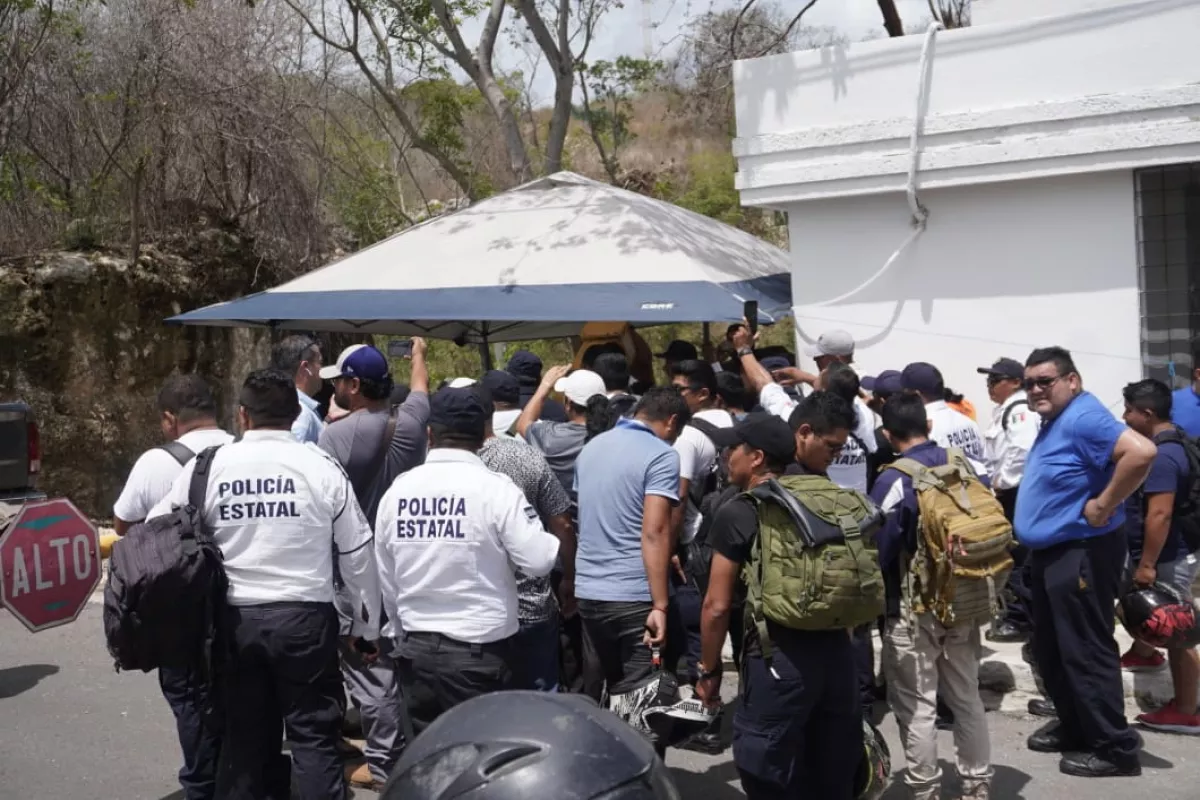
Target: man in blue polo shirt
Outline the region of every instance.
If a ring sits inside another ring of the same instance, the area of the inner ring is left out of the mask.
[[[599,701],[605,685],[610,695],[626,692],[653,672],[652,647],[662,647],[663,666],[671,672],[686,643],[678,635],[668,636],[670,560],[674,552],[670,510],[679,502],[680,459],[672,444],[692,416],[685,399],[674,386],[650,389],[638,403],[631,418],[620,418],[612,430],[602,433],[585,445],[575,463],[575,488],[578,499],[578,541],[575,590],[584,631],[585,691]]]
[[[1013,522],[1031,552],[1034,627],[1032,648],[1048,694],[1059,717],[1034,733],[1027,743],[1033,751],[1062,753],[1059,770],[1072,776],[1097,777],[1140,774],[1139,741],[1125,719],[1123,687],[1117,646],[1113,634],[1115,604],[1127,555],[1124,502],[1145,479],[1155,455],[1154,443],[1122,424],[1096,397],[1086,392],[1069,352],[1057,346],[1035,350],[1026,360],[1024,384],[1032,410],[1042,416],[1042,427],[1029,453]]]
[[[1174,391],[1172,396],[1171,415],[1171,420],[1193,438],[1200,437],[1200,336],[1192,340],[1191,348],[1192,354],[1192,381],[1190,385]]]

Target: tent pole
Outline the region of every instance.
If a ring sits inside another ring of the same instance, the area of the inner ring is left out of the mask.
[[[488,340],[488,331],[486,322],[481,322],[481,341],[479,345],[479,349],[481,360],[482,371],[485,372],[492,370],[494,364],[491,349]]]

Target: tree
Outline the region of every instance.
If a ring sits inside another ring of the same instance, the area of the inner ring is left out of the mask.
[[[844,40],[834,29],[801,27],[797,24],[814,2],[807,2],[798,14],[785,13],[779,6],[761,2],[751,2],[740,8],[702,14],[689,25],[686,38],[672,66],[672,79],[680,95],[684,112],[697,118],[705,129],[725,135],[733,135],[733,107],[732,62],[737,60],[835,44]]]
[[[633,115],[633,99],[636,92],[644,89],[663,67],[660,62],[621,56],[615,62],[599,61],[588,65],[580,63],[580,87],[583,100],[579,114],[585,121],[606,173],[613,185],[620,185],[619,170],[619,152],[635,137],[628,125]]]
[[[469,162],[462,157],[461,142],[423,130],[421,109],[403,101],[405,85],[413,81],[435,80],[445,89],[454,68],[462,71],[472,81],[499,127],[504,143],[510,180],[518,182],[529,180],[535,174],[525,128],[495,62],[496,42],[506,24],[518,25],[542,52],[555,77],[555,93],[541,170],[548,172],[560,170],[570,113],[577,64],[585,57],[599,19],[618,0],[581,0],[576,7],[568,0],[500,0],[383,0],[372,4],[364,0],[347,0],[337,22],[338,34],[331,33],[324,17],[313,14],[303,0],[284,0],[322,43],[348,55],[385,103],[411,145],[432,157],[470,199],[486,195]],[[463,24],[467,20],[483,21],[477,41],[468,43]],[[435,104],[443,111],[454,98],[438,98]],[[512,8],[517,18],[507,24],[506,13]]]

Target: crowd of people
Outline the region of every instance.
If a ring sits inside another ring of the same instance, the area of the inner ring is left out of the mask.
[[[407,746],[455,706],[506,689],[586,694],[665,748],[723,751],[719,708],[723,680],[737,684],[731,754],[749,799],[878,797],[888,778],[871,761],[882,746],[868,721],[884,698],[902,732],[902,780],[917,800],[942,796],[936,730],[953,726],[958,798],[987,799],[993,760],[978,682],[982,628],[993,641],[1022,642],[1046,692],[1029,709],[1051,719],[1027,741],[1034,751],[1059,753],[1061,771],[1076,776],[1138,775],[1140,739],[1125,717],[1121,669],[1171,668],[1176,697],[1135,721],[1150,730],[1200,735],[1196,693],[1200,659],[1186,646],[1161,652],[1143,641],[1119,655],[1114,637],[1114,608],[1129,588],[1167,584],[1189,600],[1199,561],[1189,525],[1197,467],[1189,438],[1200,436],[1200,383],[1174,391],[1154,379],[1128,385],[1123,423],[1091,393],[1066,349],[1046,347],[978,369],[995,411],[985,427],[932,363],[917,362],[861,378],[853,369],[855,340],[843,331],[827,331],[805,354],[816,367],[806,371],[782,348],[758,348],[748,325],[739,325],[711,350],[677,340],[659,355],[668,383],[656,387],[633,380],[621,345],[591,346],[577,368],[544,366],[528,350],[514,353],[504,369],[448,379],[432,390],[423,339],[413,339],[409,385],[395,385],[387,357],[369,344],[347,348],[329,365],[314,338],[290,335],[275,345],[270,365],[247,376],[238,399],[237,437],[221,427],[212,390],[195,374],[172,377],[157,397],[165,443],[139,457],[113,510],[118,534],[187,504],[202,451],[208,491],[200,513],[222,554],[229,592],[219,628],[230,656],[221,678],[225,725],[207,726],[194,672],[162,667],[158,679],[177,722],[184,763],[178,775],[187,800],[249,798],[344,798],[347,784],[378,789],[426,762],[402,761]],[[646,711],[689,699],[704,712],[683,740],[648,722]],[[361,719],[362,753],[342,738],[351,706]],[[477,767],[467,756],[443,770]],[[728,641],[735,675],[726,675]]]

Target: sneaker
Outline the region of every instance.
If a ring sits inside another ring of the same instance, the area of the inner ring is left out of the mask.
[[[1177,710],[1173,701],[1157,711],[1138,715],[1135,720],[1145,727],[1155,731],[1188,735],[1200,735],[1200,714],[1187,714]]]
[[[1120,661],[1121,668],[1127,671],[1136,673],[1160,670],[1166,663],[1166,659],[1162,653],[1156,650],[1152,656],[1146,657],[1139,655],[1131,649],[1121,656]]]

